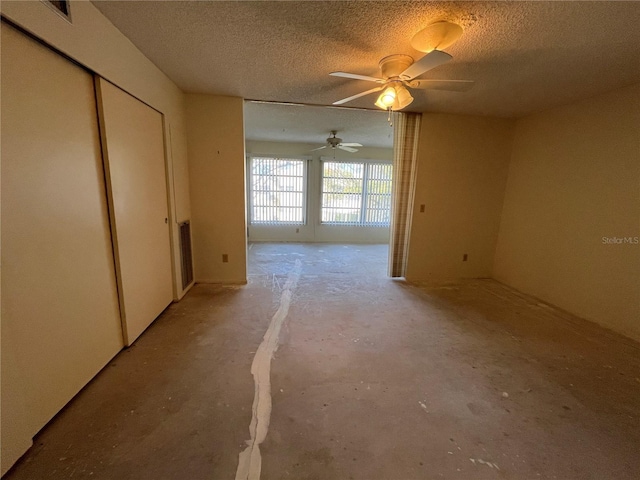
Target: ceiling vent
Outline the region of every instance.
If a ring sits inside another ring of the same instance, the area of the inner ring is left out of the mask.
[[[70,4],[70,0],[43,0],[46,4],[52,8],[55,12],[62,16],[71,23]]]

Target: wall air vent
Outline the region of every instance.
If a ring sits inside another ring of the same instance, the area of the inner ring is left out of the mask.
[[[182,286],[183,290],[193,282],[193,269],[192,258],[191,241],[190,222],[186,221],[179,224],[180,234],[181,269],[182,275]]]
[[[55,12],[62,16],[71,23],[70,0],[43,0],[45,4],[52,8]]]

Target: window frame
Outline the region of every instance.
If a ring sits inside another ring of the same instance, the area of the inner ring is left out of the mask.
[[[359,159],[361,158],[347,159],[336,159],[332,157],[320,157],[319,194],[319,208],[318,217],[320,225],[333,226],[367,227],[374,228],[389,228],[391,224],[392,204],[391,206],[393,192],[391,190],[389,194],[390,203],[389,210],[389,221],[384,223],[380,222],[367,222],[366,219],[368,210],[367,206],[369,194],[368,189],[370,170],[370,165],[383,165],[391,167],[392,178],[388,181],[393,189],[393,162],[389,160]],[[333,222],[323,221],[324,197],[325,192],[324,187],[325,171],[324,167],[327,162],[335,163],[354,164],[363,164],[362,188],[359,220],[355,222]]]
[[[308,186],[309,174],[309,163],[311,157],[304,155],[284,155],[262,154],[251,154],[247,156],[247,169],[248,173],[247,178],[247,214],[248,226],[270,227],[295,226],[302,226],[307,225],[308,217],[307,209],[309,190]],[[252,164],[254,159],[265,159],[290,161],[292,160],[301,161],[303,166],[302,185],[302,219],[300,222],[296,221],[279,221],[275,222],[257,221],[254,220],[253,181],[253,173]]]

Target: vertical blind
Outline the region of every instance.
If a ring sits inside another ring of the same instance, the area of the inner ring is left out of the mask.
[[[323,165],[322,188],[322,204],[321,219],[322,223],[374,226],[384,226],[389,225],[390,220],[392,165],[388,164],[365,162],[337,162],[325,161]]]
[[[421,118],[421,114],[397,112],[395,116],[394,127],[394,169],[395,173],[393,193],[393,221],[391,227],[391,238],[389,256],[389,276],[394,277],[404,277],[406,273],[413,208],[417,170],[417,157]]]
[[[303,224],[305,220],[304,212],[305,202],[305,160],[253,157],[250,162],[250,187],[251,211],[250,220],[252,224]]]

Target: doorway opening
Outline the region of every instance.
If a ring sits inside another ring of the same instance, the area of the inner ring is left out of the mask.
[[[378,111],[246,101],[245,106],[246,193],[249,253],[247,270],[250,275],[259,273],[260,257],[268,253],[284,259],[290,254],[308,255],[312,258],[324,256],[324,260],[315,266],[319,268],[332,263],[337,268],[347,268],[346,257],[357,258],[366,251],[370,253],[370,260],[361,262],[370,274],[385,276],[387,272],[391,214],[391,185],[393,174],[393,128],[388,124],[386,111]],[[372,267],[372,262],[378,265],[378,269]]]

